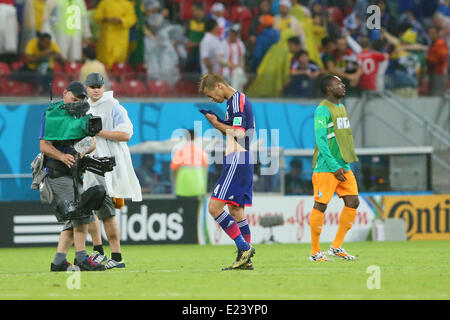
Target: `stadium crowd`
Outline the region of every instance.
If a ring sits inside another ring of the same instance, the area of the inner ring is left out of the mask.
[[[90,72],[101,72],[117,96],[188,96],[197,94],[196,84],[200,75],[210,71],[220,73],[237,89],[246,91],[250,97],[316,97],[318,93],[316,83],[323,73],[333,73],[341,76],[348,88],[348,95],[358,95],[363,91],[390,89],[402,96],[413,97],[419,95],[442,95],[449,86],[447,81],[450,38],[450,0],[173,0],[0,0],[0,95],[19,96],[47,95],[51,83],[53,94],[59,95],[71,80],[82,80]],[[380,14],[380,25],[376,26],[375,11],[366,12],[370,5],[378,6]],[[368,21],[375,22],[375,29]]]

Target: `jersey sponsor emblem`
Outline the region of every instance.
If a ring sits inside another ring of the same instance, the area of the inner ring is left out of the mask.
[[[315,129],[318,129],[327,128],[327,121],[326,117],[321,117],[319,118],[315,118]]]
[[[336,119],[338,129],[345,129],[350,128],[350,123],[348,118],[346,117],[341,117]]]
[[[242,124],[242,117],[234,117],[233,122],[233,126],[241,126]]]
[[[321,198],[323,194],[323,192],[319,190],[318,193],[318,198]]]

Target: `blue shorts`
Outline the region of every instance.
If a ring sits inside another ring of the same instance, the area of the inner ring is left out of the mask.
[[[222,173],[213,190],[211,198],[217,200],[240,207],[252,205],[253,177],[254,169],[254,165],[249,156],[249,152],[234,152],[226,157],[223,166]]]

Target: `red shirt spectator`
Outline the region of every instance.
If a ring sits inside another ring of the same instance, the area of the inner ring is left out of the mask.
[[[361,90],[377,90],[377,75],[379,70],[379,66],[380,62],[384,61],[388,58],[386,54],[366,49],[364,49],[357,55],[357,59],[360,64],[362,70],[362,74],[359,85]]]
[[[428,70],[430,74],[445,74],[447,69],[447,61],[448,49],[446,43],[443,39],[438,39],[432,43],[429,49],[427,58]]]

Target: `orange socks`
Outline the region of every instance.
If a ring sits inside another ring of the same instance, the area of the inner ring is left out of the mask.
[[[339,219],[339,223],[337,232],[334,240],[332,244],[333,247],[336,248],[341,247],[343,243],[345,237],[347,233],[351,228],[356,216],[357,212],[357,210],[353,208],[350,208],[346,206],[344,206]]]
[[[310,217],[311,240],[312,247],[311,252],[312,256],[313,255],[320,251],[320,236],[322,229],[324,219],[324,215],[325,214],[320,211],[313,208]]]

